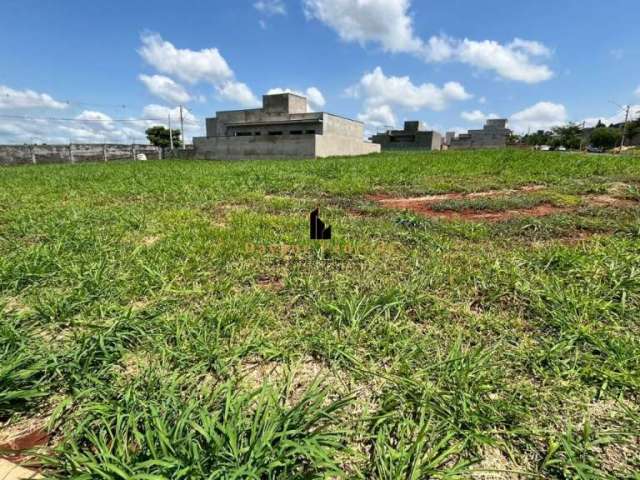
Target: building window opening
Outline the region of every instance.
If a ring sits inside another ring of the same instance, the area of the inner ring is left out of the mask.
[[[283,135],[283,132],[281,131],[272,131],[268,132],[268,135],[273,136],[278,136]]]
[[[240,137],[246,136],[250,136],[253,134],[250,132],[236,132],[236,136]]]
[[[258,131],[253,134],[256,136],[261,136],[261,132],[259,131]]]
[[[310,135],[314,135],[316,134],[316,130],[314,129],[310,129],[312,130],[307,130],[306,129],[305,134]]]
[[[293,135],[302,135],[303,133],[303,131],[301,130],[294,130],[290,131],[290,134]]]

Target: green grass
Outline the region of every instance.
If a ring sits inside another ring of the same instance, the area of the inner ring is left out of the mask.
[[[505,478],[636,478],[640,467],[640,283],[640,162],[639,158],[510,151],[389,154],[353,159],[235,162],[173,161],[0,168],[0,426],[11,427],[45,417],[52,432],[51,450],[38,452],[49,478],[123,478],[470,478],[473,472]],[[530,185],[545,185],[540,192],[442,202],[441,209],[509,210],[547,203],[573,207],[548,217],[519,217],[496,223],[439,220],[381,207],[369,195],[412,196],[521,188]],[[315,206],[333,230],[334,240],[321,244],[308,241],[307,217]],[[627,200],[618,207],[585,203],[579,199],[603,193]]]

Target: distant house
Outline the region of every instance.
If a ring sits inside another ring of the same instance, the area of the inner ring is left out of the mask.
[[[405,121],[403,130],[389,130],[384,133],[378,133],[370,138],[373,144],[380,144],[382,151],[391,150],[441,150],[442,146],[442,138],[441,134],[435,131],[429,131],[421,130],[419,121]]]
[[[456,137],[452,137],[447,133],[447,137],[449,140],[448,147],[451,149],[479,149],[502,148],[506,148],[508,139],[513,132],[505,126],[507,125],[507,119],[488,119],[482,130],[470,130],[465,134],[461,134]]]

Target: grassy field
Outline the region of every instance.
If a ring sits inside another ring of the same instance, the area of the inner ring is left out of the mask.
[[[0,168],[0,446],[41,431],[35,452],[5,451],[5,456],[37,465],[50,478],[108,479],[207,478],[370,478],[383,479],[472,478],[640,479],[640,159],[515,151],[391,154],[355,159],[242,162],[172,161]],[[333,241],[308,241],[308,214],[315,206],[333,230]],[[417,197],[423,211],[391,208],[380,200]],[[475,210],[493,216],[473,218]]]

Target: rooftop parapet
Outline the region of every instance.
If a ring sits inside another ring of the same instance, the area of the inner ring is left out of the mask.
[[[294,114],[307,113],[308,109],[307,98],[291,93],[284,93],[280,94],[263,95],[263,106],[262,111],[266,113],[277,114]]]

